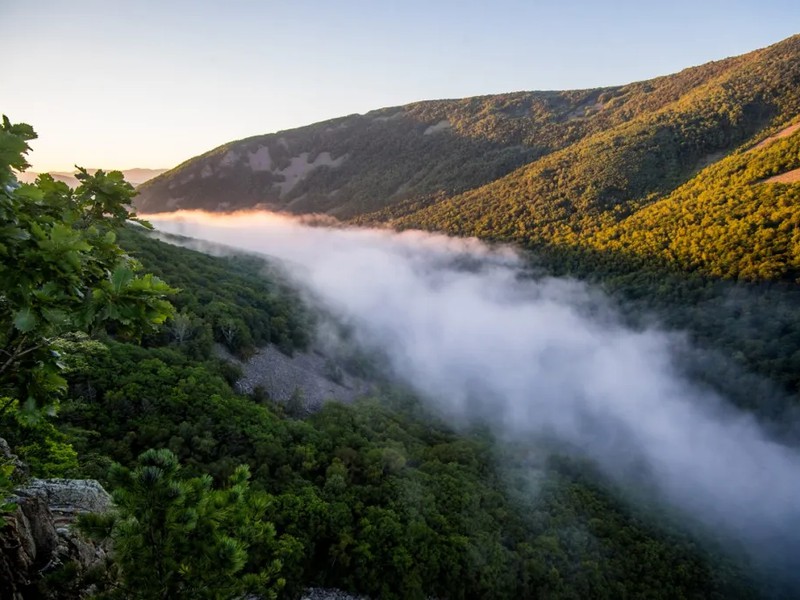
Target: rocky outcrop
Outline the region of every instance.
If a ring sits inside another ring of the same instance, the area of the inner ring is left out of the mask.
[[[45,501],[53,516],[57,528],[61,525],[67,526],[72,523],[79,514],[86,513],[101,513],[106,512],[111,508],[112,500],[110,495],[96,480],[46,479],[32,479],[26,487],[15,492],[19,496],[37,496]]]
[[[50,562],[58,545],[58,535],[53,524],[51,515],[45,502],[37,496],[16,502],[16,508],[9,514],[4,517],[5,525],[0,534],[0,597],[12,599],[24,598],[26,591],[30,589],[40,574]]]
[[[17,489],[12,497],[6,500],[12,507],[4,517],[5,524],[0,531],[0,598],[11,600],[42,597],[38,584],[44,576],[68,564],[79,574],[105,562],[107,551],[105,547],[86,540],[73,531],[71,526],[79,514],[90,512],[105,512],[111,507],[111,498],[98,482],[90,480],[68,480],[64,479],[46,480],[34,479],[25,486]]]
[[[251,393],[257,388],[263,388],[272,400],[288,405],[296,398],[302,406],[302,411],[308,413],[318,411],[326,401],[350,403],[359,397],[367,395],[372,391],[372,387],[365,381],[351,375],[340,368],[320,350],[312,349],[307,352],[296,352],[291,357],[284,354],[275,346],[269,345],[258,349],[257,353],[244,362],[229,353],[220,344],[214,348],[218,356],[236,364],[242,369],[243,376],[236,384],[236,389],[242,393]]]

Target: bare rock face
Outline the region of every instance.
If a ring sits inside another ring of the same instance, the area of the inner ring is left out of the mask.
[[[16,508],[8,515],[4,517],[5,525],[0,533],[0,597],[18,599],[25,598],[24,593],[34,582],[40,571],[46,567],[51,560],[58,546],[58,535],[53,524],[52,517],[46,504],[40,497],[16,500]]]
[[[5,523],[0,530],[0,598],[12,600],[40,597],[36,584],[45,575],[68,563],[73,563],[79,573],[106,562],[107,549],[84,539],[72,531],[71,526],[79,514],[91,512],[106,512],[111,506],[111,497],[98,482],[91,480],[68,480],[62,479],[46,480],[34,479],[26,486],[16,490],[11,498],[5,500],[14,507],[4,518]]]
[[[351,403],[357,398],[367,395],[372,391],[372,386],[366,382],[345,372],[326,357],[323,352],[315,349],[305,352],[296,352],[291,357],[284,354],[274,345],[269,345],[259,348],[256,354],[245,361],[240,361],[219,344],[215,349],[217,355],[241,367],[243,376],[236,384],[236,389],[242,393],[251,393],[258,387],[263,388],[272,400],[288,405],[296,399],[302,406],[302,412],[306,414],[317,411],[328,401]]]

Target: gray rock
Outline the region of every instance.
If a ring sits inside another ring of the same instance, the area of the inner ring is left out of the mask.
[[[237,383],[236,388],[243,393],[251,393],[258,387],[263,388],[272,400],[286,404],[295,396],[299,398],[307,412],[318,410],[327,401],[350,403],[358,397],[371,393],[371,386],[364,381],[351,376],[337,367],[319,351],[296,352],[290,357],[284,354],[274,346],[270,345],[258,349],[257,353],[245,362],[240,361],[221,348],[217,348],[218,355],[242,367],[243,376]]]
[[[10,513],[4,516],[5,525],[0,532],[0,598],[18,598],[21,590],[30,585],[38,576],[39,571],[49,564],[58,546],[59,538],[54,526],[51,514],[46,504],[40,497],[16,497],[11,500],[16,506]]]
[[[67,563],[75,563],[82,573],[103,561],[107,558],[107,549],[102,545],[84,539],[70,528],[79,514],[93,512],[105,512],[112,507],[111,497],[98,482],[91,480],[74,480],[58,479],[48,480],[34,479],[27,485],[16,490],[8,502],[15,506],[5,518],[5,524],[0,530],[0,598],[17,600],[24,597],[24,592],[45,574]]]
[[[112,500],[110,495],[96,480],[48,479],[32,479],[26,487],[18,491],[17,494],[35,495],[44,499],[51,510],[64,511],[71,513],[105,512],[111,508]]]

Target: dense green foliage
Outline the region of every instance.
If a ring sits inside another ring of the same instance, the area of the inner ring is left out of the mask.
[[[496,240],[520,242],[537,248],[543,243],[559,246],[582,247],[671,264],[686,271],[694,271],[718,277],[754,280],[796,280],[800,258],[800,240],[797,236],[798,215],[797,211],[798,185],[763,182],[766,178],[800,168],[800,136],[794,135],[761,148],[738,152],[704,169],[688,182],[661,198],[634,209],[636,204],[606,210],[599,207],[580,209],[557,204],[559,212],[547,215],[539,228],[528,222],[508,226],[507,211],[511,210],[501,202],[474,205],[477,210],[492,211],[490,215],[470,216],[469,209],[459,205],[445,209],[446,203],[432,206],[400,219],[397,224],[423,226],[436,229],[455,230],[461,234],[472,234]],[[501,192],[502,201],[516,202],[519,207],[525,206],[524,195],[513,196],[511,191]]]
[[[583,242],[599,249],[668,261],[683,269],[731,279],[800,281],[800,212],[796,209],[800,202],[800,185],[761,182],[771,176],[800,168],[800,134],[783,140],[777,141],[765,148],[736,154],[704,170],[700,174],[665,198],[643,208],[622,221],[601,230]]]
[[[397,206],[373,217],[382,221],[394,217],[394,225],[443,230],[457,234],[530,244],[548,243],[591,246],[591,235],[620,228],[660,197],[668,195],[678,186],[691,179],[702,166],[714,162],[752,138],[757,139],[765,128],[783,126],[800,115],[800,92],[796,82],[800,79],[800,36],[754,54],[698,88],[656,111],[641,114],[614,128],[585,138],[485,186],[422,208]],[[791,157],[773,157],[777,149],[759,150],[737,164],[738,170],[750,159],[770,155],[753,169],[773,170],[784,164],[788,169]],[[711,180],[699,178],[676,194],[697,194],[711,184]],[[738,188],[728,193],[742,192],[743,180],[713,184]],[[663,253],[657,234],[649,243],[651,253]],[[736,212],[717,212],[710,218],[736,220]],[[678,200],[673,205],[678,221],[687,211]],[[668,221],[652,220],[659,227],[668,227]],[[692,215],[700,224],[705,216],[701,212]],[[687,240],[698,245],[704,240]]]
[[[44,174],[33,184],[18,184],[11,168],[24,169],[28,141],[36,136],[28,125],[12,125],[5,116],[0,131],[0,277],[0,434],[25,461],[34,475],[65,475],[82,471],[70,442],[76,438],[56,428],[55,409],[67,390],[66,376],[74,377],[108,348],[88,335],[135,349],[144,334],[154,334],[167,319],[176,317],[166,296],[176,291],[151,274],[138,275],[141,265],[116,243],[117,233],[136,216],[126,208],[134,191],[119,172],[79,172],[80,185],[74,190]],[[272,598],[284,582],[276,576],[282,563],[275,558],[274,529],[264,517],[267,506],[265,495],[248,494],[247,467],[235,468],[225,489],[213,490],[210,475],[183,480],[177,476],[177,459],[166,450],[145,453],[133,473],[118,465],[109,471],[116,488],[117,511],[108,520],[118,574],[107,582],[113,598],[230,598],[253,592]],[[11,485],[11,465],[0,463],[0,492],[4,499]],[[65,572],[50,574],[60,585],[72,570],[67,566]],[[35,531],[46,526],[42,522],[26,525]]]
[[[181,290],[192,289],[192,293],[180,291],[170,298],[178,311],[162,332],[161,342],[170,341],[185,348],[192,348],[195,356],[209,356],[208,341],[212,339],[223,344],[231,351],[240,355],[247,355],[257,346],[272,343],[288,354],[308,346],[312,317],[301,306],[298,294],[285,283],[279,273],[258,259],[235,254],[219,259],[163,244],[144,236],[125,231],[121,233],[120,243],[126,250],[146,264],[149,270]]]
[[[194,600],[223,600],[255,593],[262,598],[275,598],[284,581],[275,577],[282,564],[274,556],[278,551],[273,528],[264,518],[268,503],[265,494],[250,493],[248,484],[249,474],[246,467],[237,468],[224,489],[214,490],[210,476],[183,478],[176,458],[169,450],[150,450],[139,458],[136,468],[131,470],[115,464],[108,476],[114,488],[115,511],[105,515],[84,515],[80,524],[84,530],[101,539],[108,537],[113,541],[115,563],[119,576],[108,592],[99,594],[99,598]]]
[[[173,290],[152,274],[138,275],[139,265],[116,244],[116,232],[135,215],[127,209],[134,188],[125,182],[119,172],[78,173],[81,184],[74,190],[44,174],[35,185],[18,185],[12,169],[25,169],[29,141],[37,137],[29,125],[11,123],[4,115],[0,133],[0,426],[5,436],[26,459],[46,473],[60,474],[74,466],[74,455],[47,422],[41,422],[43,411],[53,411],[66,387],[56,341],[71,332],[111,332],[122,338],[135,339],[155,329],[173,313],[166,296]]]
[[[388,390],[350,406],[331,404],[304,420],[287,418],[281,406],[234,394],[215,362],[200,362],[181,344],[147,348],[109,340],[102,346],[75,348],[64,352],[71,386],[71,400],[62,408],[61,423],[75,445],[86,473],[104,480],[110,460],[135,469],[138,454],[149,448],[167,448],[179,458],[188,477],[208,475],[223,483],[244,463],[250,468],[253,489],[269,494],[267,517],[276,530],[288,595],[307,585],[336,586],[381,597],[505,598],[543,595],[556,598],[603,597],[748,597],[749,586],[734,566],[700,548],[665,515],[642,514],[624,503],[587,465],[565,458],[554,460],[546,448],[502,448],[485,433],[456,434],[403,392]],[[187,270],[210,261],[224,266],[226,261],[152,241],[160,261],[174,256]],[[184,283],[182,292],[187,302],[207,288]]]
[[[254,486],[271,494],[269,517],[291,551],[282,557],[289,592],[309,584],[337,586],[385,597],[512,597],[545,593],[555,597],[571,597],[661,594],[653,597],[674,597],[674,592],[703,597],[715,593],[735,595],[739,582],[680,533],[667,534],[612,497],[597,477],[589,477],[569,461],[548,463],[542,450],[536,471],[547,484],[534,495],[522,477],[511,487],[498,471],[493,441],[484,435],[462,436],[453,433],[406,398],[362,401],[352,406],[331,404],[305,421],[283,418],[279,407],[260,405],[234,394],[209,365],[192,364],[175,351],[111,344],[106,357],[93,357],[82,374],[74,376],[76,399],[65,406],[63,420],[72,431],[84,463],[102,475],[107,458],[134,466],[136,453],[147,447],[169,448],[179,455],[191,474],[210,473],[223,482],[241,462],[250,465]],[[530,475],[525,459],[531,449],[521,449],[519,455],[502,456],[504,463]],[[87,381],[92,382],[92,400],[77,395],[88,392]]]

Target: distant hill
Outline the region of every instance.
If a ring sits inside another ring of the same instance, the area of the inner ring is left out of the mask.
[[[188,161],[142,185],[136,206],[145,212],[190,208],[228,210],[261,206],[298,213],[324,212],[358,223],[424,228],[536,246],[544,244],[598,249],[652,257],[668,263],[727,277],[795,279],[800,265],[800,242],[789,224],[797,222],[797,180],[800,113],[800,35],[742,56],[687,69],[677,74],[619,87],[561,92],[522,92],[457,100],[431,101],[384,109],[230,143]]]
[[[165,172],[167,169],[156,169],[134,168],[132,169],[122,170],[122,172],[128,182],[135,186],[139,185]],[[49,173],[56,180],[62,181],[71,187],[77,187],[78,181],[75,176],[75,172],[61,172],[55,171]],[[18,175],[19,181],[26,183],[33,183],[40,173],[27,171]],[[87,169],[90,173],[94,173],[98,169]]]

